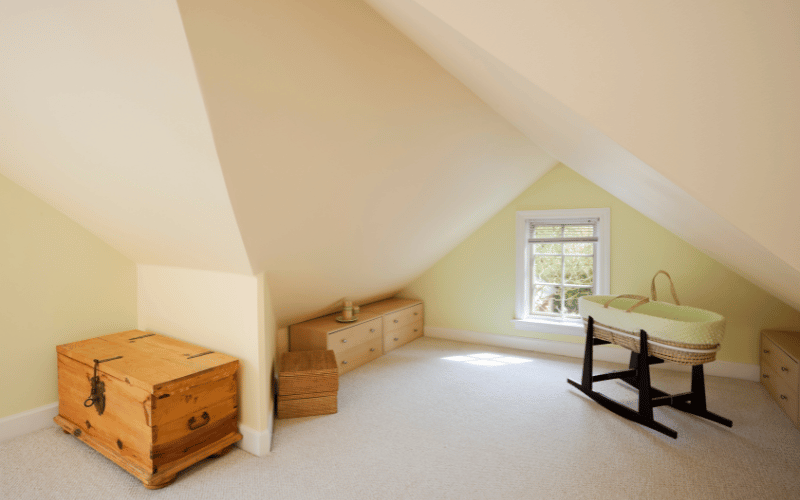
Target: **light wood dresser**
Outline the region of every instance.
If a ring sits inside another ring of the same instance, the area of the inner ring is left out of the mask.
[[[761,381],[781,408],[789,417],[796,427],[800,428],[800,421],[798,411],[798,391],[800,379],[800,332],[795,332],[771,330],[763,330],[761,338]]]
[[[326,350],[334,350],[339,373],[344,373],[364,364],[395,348],[414,340],[423,335],[423,303],[418,300],[393,298],[361,306],[356,322],[342,323],[335,320],[341,316],[340,312],[289,326],[289,351]]]

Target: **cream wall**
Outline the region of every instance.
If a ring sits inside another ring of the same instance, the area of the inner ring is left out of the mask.
[[[134,328],[136,324],[136,267],[134,263],[61,213],[0,174],[0,418],[23,412],[54,403],[58,400],[57,383],[56,346],[99,335]]]
[[[266,290],[262,277],[138,264],[138,329],[171,336],[237,357],[240,361],[239,381],[240,401],[240,424],[257,432],[268,430],[270,402],[271,398],[264,368],[271,358],[274,348],[266,350],[274,337],[274,326],[270,335],[265,335],[268,316],[263,310]]]
[[[750,364],[758,364],[759,331],[763,328],[800,328],[800,312],[791,308],[708,257],[562,164],[559,164],[402,291],[401,296],[422,298],[426,305],[426,326],[573,342],[580,342],[581,338],[516,330],[512,325],[515,302],[515,211],[572,208],[609,207],[611,211],[611,294],[631,293],[649,295],[651,277],[660,269],[667,270],[673,277],[681,303],[718,312],[727,318],[727,332],[717,359]],[[668,297],[666,283],[659,283],[661,293]]]

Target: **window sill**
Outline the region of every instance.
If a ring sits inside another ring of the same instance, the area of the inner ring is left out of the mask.
[[[532,319],[513,319],[514,328],[519,330],[534,331],[542,333],[551,333],[585,337],[585,329],[582,320]]]

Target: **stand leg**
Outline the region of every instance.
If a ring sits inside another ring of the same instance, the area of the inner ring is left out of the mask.
[[[637,357],[637,374],[639,394],[639,414],[644,422],[653,422],[653,411],[650,391],[651,387],[648,359],[648,339],[645,330],[640,330],[640,351]]]
[[[585,391],[592,391],[593,358],[594,330],[594,319],[590,316],[588,320],[583,368],[582,381],[581,387]]]
[[[692,366],[691,394],[688,401],[679,401],[670,405],[677,409],[712,421],[732,428],[732,421],[707,410],[707,406],[705,390],[703,364]]]

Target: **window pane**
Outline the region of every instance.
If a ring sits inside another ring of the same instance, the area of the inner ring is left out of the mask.
[[[578,299],[582,296],[592,295],[592,290],[588,288],[571,288],[568,287],[564,289],[566,294],[565,303],[565,315],[579,315],[578,306]]]
[[[547,285],[536,285],[533,290],[532,299],[532,313],[559,313],[561,306],[561,288]]]
[[[535,226],[534,231],[533,238],[543,238],[562,237],[562,232],[563,226],[559,225],[544,225],[540,226]]]
[[[574,255],[592,255],[594,248],[594,243],[568,243],[564,245],[564,253]]]
[[[593,257],[579,257],[567,256],[565,259],[565,263],[564,284],[591,285],[593,282]]]
[[[549,244],[534,244],[534,252],[537,254],[562,254],[562,243],[551,243]]]
[[[564,237],[590,237],[594,235],[594,225],[569,225],[564,228]]]
[[[535,256],[534,261],[534,283],[561,283],[562,271],[562,257],[540,256]]]

